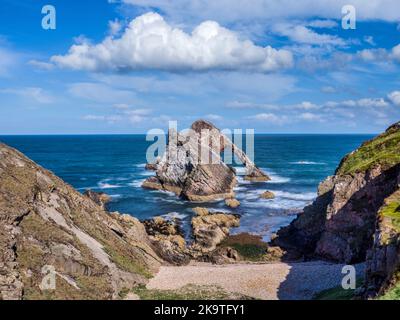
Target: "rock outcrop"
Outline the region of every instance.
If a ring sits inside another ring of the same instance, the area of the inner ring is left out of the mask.
[[[178,220],[171,221],[167,220],[162,217],[155,217],[155,218],[143,221],[146,229],[158,255],[168,262],[175,265],[184,265],[189,263],[191,258],[186,243],[183,232],[180,227]]]
[[[399,249],[397,242],[399,230],[387,226],[393,225],[393,218],[400,218],[397,212],[391,218],[383,217],[381,213],[386,211],[387,203],[392,203],[400,184],[400,122],[389,128],[382,134],[370,141],[365,142],[361,147],[348,155],[343,159],[334,176],[327,178],[319,187],[318,196],[314,203],[306,208],[288,227],[281,229],[273,243],[289,250],[296,251],[305,257],[320,257],[346,263],[355,263],[367,260],[367,276],[366,287],[372,287],[375,293],[379,291],[377,283],[383,283],[393,276],[393,270],[398,269]]]
[[[229,236],[230,228],[235,227],[239,227],[240,223],[240,217],[241,216],[216,212],[201,212],[201,214],[192,218],[192,225],[194,242],[191,247],[192,255],[195,256],[201,256],[215,250],[220,243],[228,236]]]
[[[116,299],[121,290],[145,283],[150,275],[156,271],[162,261],[153,249],[144,227],[138,220],[130,216],[116,213],[109,214],[99,205],[88,197],[81,194],[50,172],[42,168],[13,148],[0,143],[0,299]],[[47,286],[46,276],[55,278],[55,286]]]
[[[156,167],[156,176],[148,178],[143,184],[144,188],[170,191],[191,201],[209,201],[224,198],[234,198],[234,194],[233,189],[237,183],[235,170],[224,163],[221,154],[225,149],[231,150],[246,168],[246,179],[256,181],[266,181],[270,178],[258,168],[255,165],[240,148],[233,144],[229,138],[221,133],[215,126],[208,122],[203,120],[199,120],[192,124],[191,128],[188,132],[182,133],[178,133],[172,128],[169,133],[167,150],[161,159],[154,164]]]
[[[88,197],[104,209],[106,209],[106,205],[111,201],[111,197],[105,193],[101,192],[97,192],[90,190],[88,190],[84,192],[84,195]]]
[[[236,257],[233,250],[229,251],[216,248],[229,234],[230,228],[239,226],[241,216],[216,212],[209,212],[207,208],[198,207],[193,209],[196,215],[192,219],[192,242],[186,243],[182,229],[180,227],[180,223],[177,219],[171,220],[167,220],[162,217],[156,217],[152,219],[143,221],[150,238],[158,255],[168,262],[175,265],[183,265],[187,264],[192,260],[206,261],[215,262],[235,260]]]

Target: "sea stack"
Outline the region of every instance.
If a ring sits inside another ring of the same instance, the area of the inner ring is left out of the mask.
[[[221,154],[224,150],[231,149],[233,154],[240,160],[246,169],[245,179],[253,181],[268,181],[269,177],[256,166],[253,161],[224,134],[212,124],[204,120],[198,120],[192,124],[191,129],[184,133],[178,133],[174,130],[169,130],[168,145],[165,153],[156,166],[156,175],[147,179],[143,184],[144,188],[163,190],[172,192],[190,201],[197,201],[201,202],[210,201],[218,199],[229,199],[235,196],[233,189],[237,183],[235,170],[223,162]]]

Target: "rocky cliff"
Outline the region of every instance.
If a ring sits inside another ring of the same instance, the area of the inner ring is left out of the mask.
[[[274,243],[289,250],[295,251],[302,257],[321,257],[339,262],[352,263],[367,261],[368,268],[366,285],[371,287],[370,291],[375,292],[379,289],[382,283],[393,276],[395,270],[399,267],[398,263],[400,250],[397,239],[399,234],[393,226],[400,216],[396,210],[391,210],[395,205],[400,181],[400,122],[386,129],[386,132],[371,140],[366,142],[359,148],[345,157],[339,166],[334,176],[328,177],[319,187],[318,196],[314,203],[306,208],[290,225],[280,231]],[[388,206],[391,214],[387,218]]]
[[[17,151],[0,143],[0,299],[116,299],[121,291],[144,283],[158,268],[161,261],[153,250],[143,225],[136,219],[130,216],[106,212],[100,201],[98,204],[87,196],[82,195],[53,174],[39,166]],[[54,289],[46,285],[48,277],[54,275],[55,283]]]

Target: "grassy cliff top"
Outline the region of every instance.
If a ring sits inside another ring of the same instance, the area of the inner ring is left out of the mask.
[[[381,165],[385,169],[387,169],[399,163],[400,163],[400,121],[387,129],[386,132],[369,141],[366,142],[359,148],[345,157],[342,161],[336,173],[340,175],[351,174],[359,172],[363,172],[377,165]]]

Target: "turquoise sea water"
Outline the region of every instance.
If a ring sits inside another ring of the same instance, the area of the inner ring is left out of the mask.
[[[151,143],[146,141],[144,135],[96,135],[92,136],[0,136],[1,141],[16,148],[44,167],[52,171],[81,192],[87,189],[106,192],[113,197],[109,206],[110,210],[128,213],[140,219],[161,215],[181,218],[187,230],[192,213],[191,208],[200,205],[184,201],[169,193],[142,189],[141,184],[152,172],[145,171],[146,155],[147,148]],[[373,137],[369,135],[255,135],[255,163],[267,172],[273,181],[262,183],[248,183],[239,178],[239,184],[235,190],[242,206],[234,210],[225,206],[223,201],[204,204],[206,207],[220,211],[233,212],[242,214],[241,227],[233,230],[233,234],[244,231],[262,235],[266,241],[274,231],[290,222],[301,209],[315,198],[318,184],[327,176],[332,174],[343,156],[356,148],[364,141]],[[258,197],[265,190],[272,190],[278,196],[273,200],[263,200]]]

